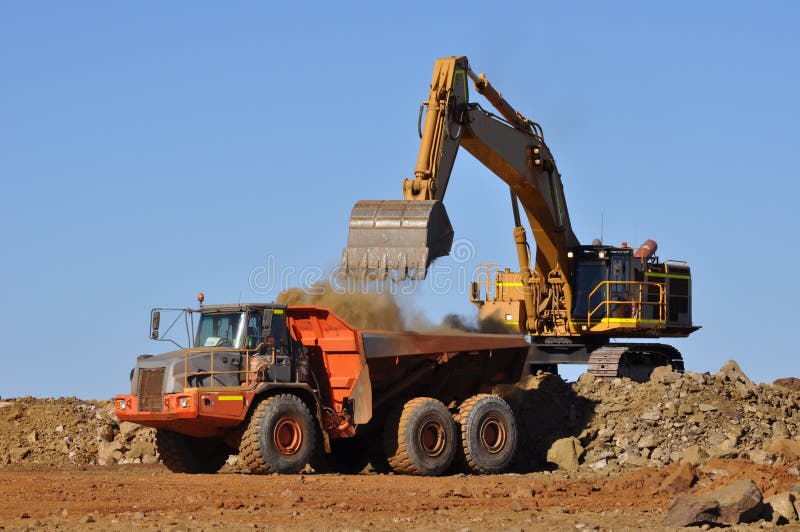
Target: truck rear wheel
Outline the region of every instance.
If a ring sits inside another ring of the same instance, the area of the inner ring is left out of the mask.
[[[177,473],[188,473],[192,474],[201,473],[209,474],[217,472],[225,463],[227,459],[233,451],[223,443],[219,441],[193,437],[163,429],[156,429],[156,446],[164,464],[170,471]]]
[[[458,445],[455,422],[444,404],[436,399],[423,397],[410,400],[386,422],[384,440],[386,455],[389,464],[396,472],[426,476],[435,476],[444,473],[452,462]]]
[[[518,436],[516,424],[513,412],[507,403],[499,396],[488,394],[479,394],[469,398],[460,405],[456,419],[460,426],[461,444],[459,460],[471,471],[477,473],[501,473],[509,467],[516,451]]]
[[[240,448],[240,455],[250,472],[257,474],[279,473],[288,474],[298,473],[309,463],[314,449],[315,435],[313,418],[307,406],[295,395],[283,394],[267,398],[258,404],[252,414],[248,425],[243,435]]]

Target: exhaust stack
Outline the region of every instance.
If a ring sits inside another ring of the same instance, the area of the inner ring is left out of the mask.
[[[428,267],[435,259],[449,254],[453,240],[453,230],[442,201],[434,200],[358,200],[351,212],[347,246],[342,253],[342,269],[348,275],[363,278],[385,278],[394,270],[399,280],[409,277],[420,280],[425,279]]]

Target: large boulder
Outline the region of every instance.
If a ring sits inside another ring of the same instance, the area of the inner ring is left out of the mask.
[[[675,383],[680,377],[680,373],[674,372],[671,364],[666,366],[661,366],[652,370],[650,377],[650,382],[654,383],[671,384]]]
[[[704,463],[708,458],[708,454],[701,447],[697,445],[693,445],[685,449],[681,454],[681,461],[686,462],[695,467],[696,467]]]
[[[734,360],[729,360],[726,364],[721,367],[715,376],[718,378],[730,381],[739,392],[744,397],[750,394],[755,394],[758,390],[757,386],[749,379]]]
[[[792,492],[785,492],[771,496],[765,500],[764,517],[771,522],[781,525],[791,523],[795,523],[798,521],[797,504],[797,494]]]
[[[571,471],[577,471],[579,465],[579,461],[584,452],[584,449],[577,438],[573,437],[558,439],[553,443],[547,453],[547,461],[553,463],[566,470]]]
[[[783,457],[786,460],[795,460],[800,459],[800,441],[787,439],[774,439],[766,446],[764,450],[769,453]]]
[[[673,493],[679,493],[688,490],[694,483],[697,479],[697,475],[692,465],[686,462],[680,462],[668,476],[664,480],[660,486],[662,490]]]
[[[22,461],[30,454],[31,450],[25,447],[14,447],[9,450],[9,458],[11,463],[17,463]]]
[[[669,507],[665,523],[669,526],[681,527],[708,523],[713,524],[734,524],[750,522],[756,520],[761,514],[764,508],[762,494],[752,480],[747,479],[735,482],[723,488],[698,495],[684,494],[679,495]]]
[[[3,410],[2,411],[5,417],[10,420],[17,420],[23,418],[25,414],[25,408],[21,404],[14,402],[7,402],[3,401],[2,406]]]
[[[99,465],[112,465],[118,462],[116,461],[123,456],[122,450],[123,446],[121,440],[115,440],[111,442],[102,441],[98,442],[97,460]]]
[[[672,503],[668,509],[665,522],[667,526],[678,527],[684,527],[692,525],[698,525],[706,523],[719,523],[719,515],[720,511],[719,504],[716,500],[693,496],[686,494],[681,494]]]
[[[126,441],[132,440],[136,432],[143,428],[142,426],[131,422],[123,421],[119,423],[119,432]]]
[[[793,377],[789,377],[787,378],[780,378],[774,381],[773,384],[787,389],[796,391],[800,391],[800,379]]]
[[[748,479],[737,481],[724,488],[709,493],[720,503],[720,514],[721,522],[733,524],[737,523],[750,522],[757,519],[763,509],[763,498],[761,492],[752,480]]]
[[[156,456],[156,448],[152,443],[140,440],[133,443],[124,457],[130,460],[142,459],[146,456]]]

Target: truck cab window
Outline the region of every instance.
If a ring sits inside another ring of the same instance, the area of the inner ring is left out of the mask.
[[[261,333],[262,317],[260,312],[252,312],[248,318],[246,348],[249,349],[255,349],[263,340],[261,337]]]
[[[245,318],[245,313],[232,313],[228,314],[209,314],[202,316],[198,328],[197,340],[196,345],[199,347],[221,347],[240,348],[243,342]]]

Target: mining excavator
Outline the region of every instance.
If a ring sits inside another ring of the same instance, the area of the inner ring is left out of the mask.
[[[561,177],[553,155],[545,142],[542,127],[515,110],[482,74],[475,74],[464,56],[440,58],[435,62],[429,97],[420,108],[418,126],[421,142],[413,179],[403,180],[403,200],[359,200],[351,211],[347,246],[342,255],[342,270],[350,275],[424,279],[432,262],[450,252],[454,234],[443,202],[457,153],[462,147],[509,186],[514,224],[513,235],[520,270],[502,269],[491,263],[482,263],[471,287],[471,301],[478,306],[480,320],[498,322],[532,338],[527,362],[529,369],[556,369],[558,364],[588,364],[590,373],[603,377],[627,376],[635,380],[646,380],[654,367],[669,365],[680,372],[683,368],[682,355],[670,345],[640,342],[610,342],[614,339],[683,338],[700,328],[692,324],[690,267],[682,261],[660,261],[655,254],[658,245],[650,239],[638,248],[609,246],[596,239],[591,245],[582,245],[572,230]],[[493,106],[498,115],[469,100],[468,80],[472,81],[475,90]],[[537,247],[533,265],[521,211],[526,215]]]

